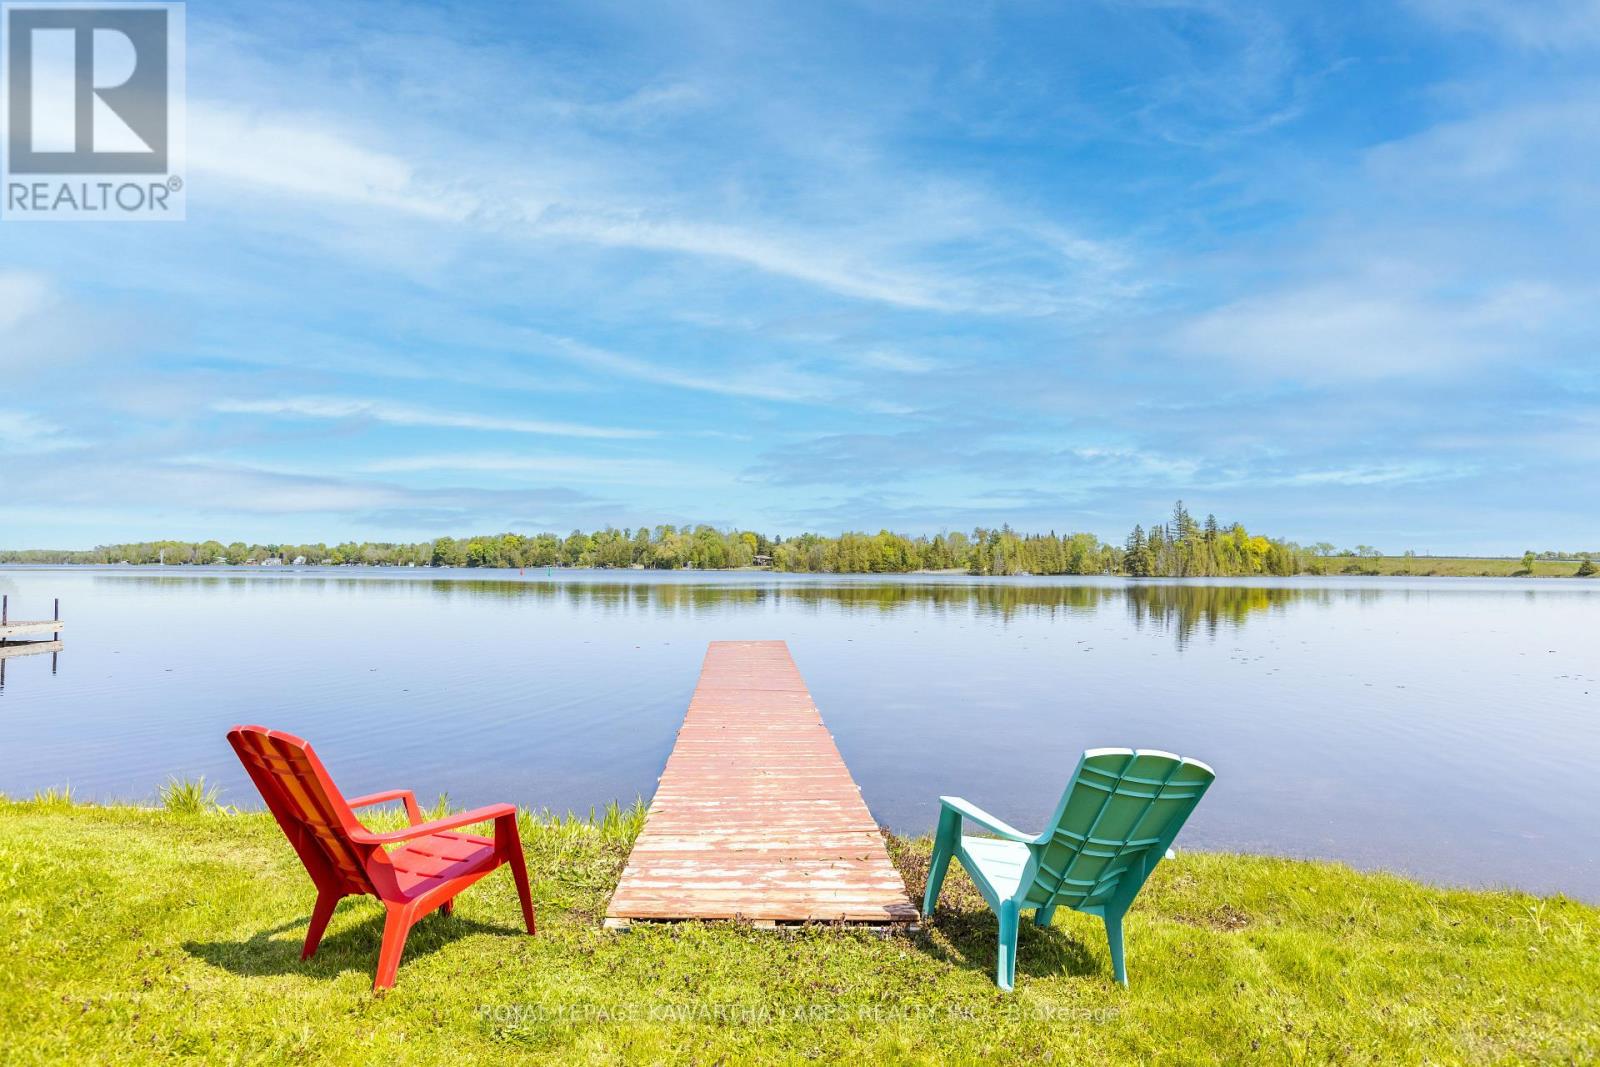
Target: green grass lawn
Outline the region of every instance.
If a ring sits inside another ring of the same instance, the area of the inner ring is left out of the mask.
[[[1536,560],[1531,571],[1524,568],[1521,558],[1512,559],[1468,557],[1422,557],[1388,556],[1361,558],[1335,556],[1315,560],[1321,573],[1329,575],[1351,574],[1397,576],[1490,577],[1574,577],[1580,563],[1574,560]]]
[[[145,808],[0,801],[0,1062],[119,1063],[163,1060],[414,1064],[526,1058],[546,1062],[930,1061],[1131,1062],[1593,1062],[1600,1057],[1600,909],[1561,898],[1438,889],[1329,864],[1186,852],[1159,868],[1126,922],[1131,989],[1113,984],[1100,922],[1063,911],[1048,931],[1024,925],[1014,995],[993,986],[995,921],[954,867],[938,915],[919,933],[889,936],[822,926],[775,932],[733,924],[643,925],[620,935],[599,929],[604,907],[640,821],[635,811],[595,823],[524,818],[523,832],[541,925],[538,937],[520,935],[511,876],[501,870],[460,897],[454,918],[429,917],[413,931],[394,991],[370,992],[382,922],[376,901],[346,900],[312,962],[297,959],[314,893],[287,841],[265,814],[183,814]],[[890,839],[913,894],[921,893],[929,842]]]

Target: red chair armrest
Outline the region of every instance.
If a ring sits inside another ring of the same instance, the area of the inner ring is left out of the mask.
[[[373,833],[369,831],[356,831],[351,833],[351,839],[361,844],[396,844],[443,831],[506,817],[515,817],[516,810],[514,805],[501,803],[487,806],[387,833]]]
[[[422,815],[413,791],[408,789],[394,789],[371,794],[347,800],[348,805],[353,809],[399,800],[403,802],[410,823],[414,826],[422,823]]]

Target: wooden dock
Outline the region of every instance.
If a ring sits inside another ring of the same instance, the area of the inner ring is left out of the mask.
[[[60,603],[58,598],[54,603],[54,618],[47,620],[11,620],[9,612],[9,595],[0,596],[0,645],[7,643],[13,638],[27,635],[49,633],[58,636],[63,627],[60,617]]]
[[[7,622],[0,626],[0,641],[6,641],[16,637],[32,634],[51,633],[59,633],[63,628],[63,624],[58,620],[42,620],[40,621],[25,621]]]
[[[918,919],[899,874],[890,860],[881,835],[783,641],[723,641],[710,643],[696,689],[641,831],[607,911],[606,926],[617,929],[635,920],[742,919],[764,925],[813,921],[904,925]]]
[[[47,620],[11,620],[10,615],[9,595],[0,596],[0,689],[5,685],[5,661],[11,658],[48,653],[52,654],[52,675],[56,669],[55,654],[61,652],[64,646],[59,639],[63,625],[60,619],[60,600],[54,600],[54,618]],[[48,639],[17,641],[12,639],[31,635],[49,635]]]

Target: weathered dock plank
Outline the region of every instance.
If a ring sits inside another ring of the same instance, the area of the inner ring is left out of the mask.
[[[0,625],[0,640],[7,640],[13,637],[29,634],[46,633],[59,633],[63,628],[63,623],[59,620],[43,620],[39,621],[9,621]]]
[[[822,921],[884,924],[913,922],[918,916],[872,818],[783,641],[726,641],[710,643],[693,697],[640,834],[608,908],[606,926],[616,928],[632,920],[743,919],[759,923]]]

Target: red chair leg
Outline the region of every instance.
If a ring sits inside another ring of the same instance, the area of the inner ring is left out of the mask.
[[[374,990],[392,988],[395,982],[399,965],[409,931],[415,918],[409,907],[402,905],[388,905],[377,970],[373,985]]]
[[[515,816],[505,816],[497,819],[495,839],[505,861],[509,863],[518,892],[526,928],[529,935],[536,934],[535,913],[526,868],[525,860]]]
[[[320,890],[310,921],[302,952],[302,960],[308,959],[315,954],[328,924],[341,897],[339,894]]]
[[[454,905],[454,897],[443,903],[438,910],[443,915],[447,917],[453,915]]]

